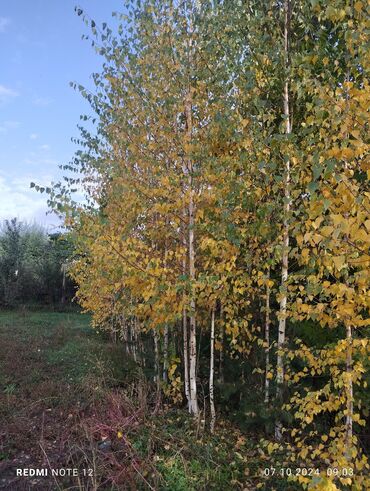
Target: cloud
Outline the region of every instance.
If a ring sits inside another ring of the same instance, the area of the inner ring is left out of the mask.
[[[37,97],[33,99],[32,102],[35,106],[44,107],[49,105],[54,101],[50,98],[48,97]]]
[[[0,176],[0,199],[1,219],[12,218],[10,217],[18,216],[27,219],[31,218],[40,208],[45,207],[44,197],[39,196],[35,193],[31,194],[27,188],[31,179],[22,178],[20,179],[13,179],[5,178]]]
[[[32,133],[30,134],[30,138],[31,140],[35,140],[40,136],[36,133]]]
[[[40,157],[36,154],[34,152],[30,152],[28,157],[23,160],[23,163],[30,166],[37,166],[35,167],[44,166],[51,166],[56,168],[57,167],[59,163],[57,160],[49,158],[44,158]]]
[[[0,85],[0,103],[5,103],[18,96],[19,95],[18,92],[17,92],[12,89],[6,87],[2,85]]]
[[[39,147],[39,148],[44,151],[50,150],[50,145],[46,144],[44,144]]]
[[[1,123],[0,124],[0,134],[2,133],[6,133],[10,130],[18,128],[20,126],[20,122],[18,121],[14,121],[8,120],[10,121],[5,121]]]
[[[0,17],[0,33],[1,33],[5,32],[7,28],[10,23],[10,19],[5,17]]]
[[[55,215],[46,215],[47,209],[47,195],[38,193],[34,190],[30,188],[30,182],[36,179],[29,176],[24,176],[18,178],[0,175],[0,221],[17,217],[21,220],[26,221],[31,221],[36,220],[43,224],[53,224],[58,225],[59,221]],[[44,176],[38,179],[37,182],[50,183],[52,176]]]

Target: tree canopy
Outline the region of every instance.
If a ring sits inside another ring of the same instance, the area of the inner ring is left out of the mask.
[[[208,1],[135,0],[127,3],[125,14],[117,14],[118,27],[98,26],[80,8],[76,12],[91,26],[91,42],[103,59],[103,71],[94,75],[95,93],[74,84],[92,106],[96,131],[81,127],[80,149],[65,170],[70,172],[63,183],[56,183],[48,190],[50,206],[63,215],[75,242],[75,256],[70,274],[78,285],[77,297],[85,310],[92,313],[95,326],[117,334],[142,366],[153,362],[159,397],[167,397],[180,404],[184,400],[194,417],[200,412],[199,388],[209,384],[204,399],[212,430],[216,423],[216,410],[230,384],[239,381],[240,400],[251,405],[244,388],[254,391],[253,412],[273,423],[261,443],[261,451],[272,455],[283,451],[286,460],[321,470],[317,476],[299,474],[294,478],[311,489],[335,489],[342,484],[365,490],[369,466],[361,437],[368,413],[368,396],[365,390],[368,377],[369,291],[368,287],[370,208],[367,180],[369,176],[369,3],[362,1],[335,0],[238,2]],[[74,197],[73,189],[84,190],[85,200],[81,205]],[[327,467],[347,469],[346,473],[326,474]]]

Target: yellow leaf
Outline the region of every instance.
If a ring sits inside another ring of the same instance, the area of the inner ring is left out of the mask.
[[[333,261],[336,268],[339,272],[345,265],[345,256],[336,256],[338,257],[333,257]]]
[[[301,255],[304,261],[307,261],[309,256],[309,249],[305,248],[304,248],[301,253]]]

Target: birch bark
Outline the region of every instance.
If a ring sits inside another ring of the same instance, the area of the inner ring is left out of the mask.
[[[285,345],[286,323],[287,299],[287,288],[289,257],[289,223],[290,203],[291,199],[290,194],[290,158],[285,158],[284,181],[284,198],[283,221],[282,260],[281,285],[281,293],[279,311],[278,342],[277,345],[277,375],[276,379],[277,385],[277,400],[281,402],[283,389],[284,375],[284,361],[282,351]],[[283,94],[283,109],[285,121],[285,132],[287,136],[292,133],[291,120],[289,86],[290,52],[290,33],[291,11],[291,0],[284,0],[284,50],[285,80]],[[280,421],[277,421],[275,427],[275,436],[277,440],[281,440],[282,436],[282,426]]]
[[[210,430],[212,434],[215,428],[216,416],[214,400],[214,350],[215,328],[215,310],[213,307],[211,314],[211,327],[210,350],[210,363],[209,386],[210,407],[211,415]]]

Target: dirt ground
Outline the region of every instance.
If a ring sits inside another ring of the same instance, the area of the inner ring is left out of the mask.
[[[81,390],[81,381],[85,377],[89,363],[86,343],[98,347],[98,342],[86,336],[86,320],[81,320],[80,314],[30,313],[21,315],[16,313],[1,313],[0,318],[0,381],[1,385],[0,400],[0,489],[18,490],[35,489],[39,490],[60,489],[61,482],[65,487],[70,485],[77,480],[51,476],[51,469],[55,470],[72,468],[70,449],[70,436],[74,426],[84,413],[84,395]],[[39,469],[47,476],[17,476],[17,470],[25,474],[31,469]]]

